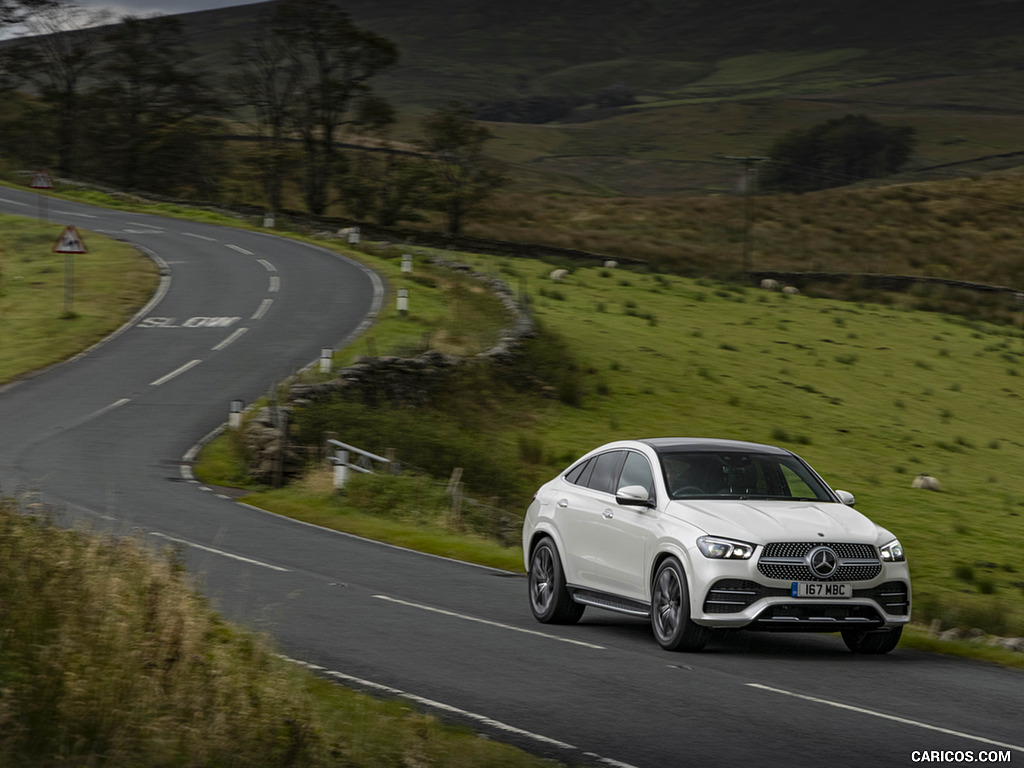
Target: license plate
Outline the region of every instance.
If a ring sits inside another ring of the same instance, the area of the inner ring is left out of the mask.
[[[792,582],[791,594],[793,597],[834,598],[844,599],[852,597],[853,592],[851,583],[807,582]]]

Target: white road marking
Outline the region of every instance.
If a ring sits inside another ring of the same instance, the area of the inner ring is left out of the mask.
[[[183,232],[181,235],[198,239],[210,242],[217,242],[216,238],[201,235],[189,232]]]
[[[288,657],[282,656],[285,660],[326,676],[332,677],[358,687],[405,699],[417,704],[470,720],[492,729],[527,739],[547,746],[569,751],[580,751],[578,747],[564,742],[513,726],[486,716],[475,713],[398,689]],[[582,754],[589,759],[616,768],[635,768],[632,765],[587,752]]]
[[[248,256],[253,256],[253,253],[239,246],[229,243],[225,245],[231,249]]]
[[[266,313],[274,302],[272,299],[263,299],[257,311],[249,318],[255,320],[261,319]]]
[[[888,720],[902,724],[979,742],[990,745],[1024,752],[1024,747],[949,729],[905,718],[811,696],[755,683],[746,683],[747,686],[796,698],[811,702]]]
[[[28,207],[29,204],[21,201],[18,201],[5,198],[0,198],[0,202],[24,207]]]
[[[374,595],[375,598],[384,600],[394,603],[482,624],[493,626],[499,628],[532,635],[599,650],[606,650],[604,646],[584,642],[545,633],[539,631],[526,629],[445,610],[382,595]]]
[[[243,327],[236,330],[228,337],[218,344],[211,348],[214,351],[219,351],[225,348],[247,332],[248,328]]]
[[[113,403],[97,411],[87,418],[91,419],[100,416],[117,408],[131,401],[130,398],[121,398]]]
[[[159,386],[179,375],[189,370],[202,362],[200,359],[195,359],[185,364],[174,371],[150,383],[150,386]]]
[[[258,262],[269,272],[277,272],[276,268],[273,264],[268,261],[264,259],[259,259]]]
[[[268,292],[278,292],[280,288],[280,278],[276,276],[272,276],[269,280]]]
[[[149,222],[133,222],[129,221],[128,224],[134,226],[144,227],[148,230],[165,231],[165,227],[160,227]]]
[[[150,532],[150,535],[178,543],[215,554],[280,572],[290,572],[289,569],[277,566],[260,561],[202,545],[186,540],[155,532]]]

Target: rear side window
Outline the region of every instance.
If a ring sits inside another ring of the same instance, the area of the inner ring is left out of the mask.
[[[593,459],[589,459],[584,461],[572,468],[566,473],[565,478],[568,482],[575,484],[581,484],[581,477],[593,461]]]
[[[594,490],[610,493],[615,493],[614,483],[618,478],[625,451],[618,450],[601,454],[592,459],[593,469],[588,480],[585,480],[586,485]]]

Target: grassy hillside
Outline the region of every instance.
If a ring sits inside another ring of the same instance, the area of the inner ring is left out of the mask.
[[[451,99],[479,106],[497,101],[565,97],[578,104],[573,112],[548,125],[491,124],[499,138],[491,149],[512,163],[517,180],[532,186],[539,176],[570,190],[632,195],[718,193],[732,190],[737,174],[725,155],[764,154],[774,139],[791,128],[807,126],[851,112],[864,113],[878,121],[915,127],[921,140],[911,168],[928,175],[974,170],[994,162],[1005,168],[1020,164],[1020,156],[992,160],[991,156],[1024,152],[1016,127],[1024,110],[1024,73],[1018,67],[1024,53],[1024,16],[1014,0],[824,3],[811,0],[760,0],[615,3],[608,0],[498,5],[482,1],[445,0],[427,5],[400,0],[383,4],[369,0],[353,0],[342,5],[356,23],[394,40],[402,53],[399,65],[375,80],[375,87],[399,108],[398,138],[411,137],[415,117]],[[227,67],[227,41],[250,35],[269,2],[183,15],[200,64],[221,72]],[[595,94],[612,86],[626,86],[637,103],[613,109],[597,107]]]

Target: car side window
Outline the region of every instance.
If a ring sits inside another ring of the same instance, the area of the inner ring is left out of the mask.
[[[593,470],[586,484],[591,489],[608,493],[612,493],[616,490],[614,486],[619,474],[625,451],[617,450],[601,454],[591,461],[593,465]]]
[[[654,477],[649,461],[640,453],[629,451],[626,456],[619,481],[616,486],[616,490],[623,487],[638,485],[646,489],[650,498],[654,497]]]
[[[566,473],[565,478],[568,482],[575,484],[581,484],[581,477],[593,460],[588,460],[579,463],[579,464],[572,468]]]

